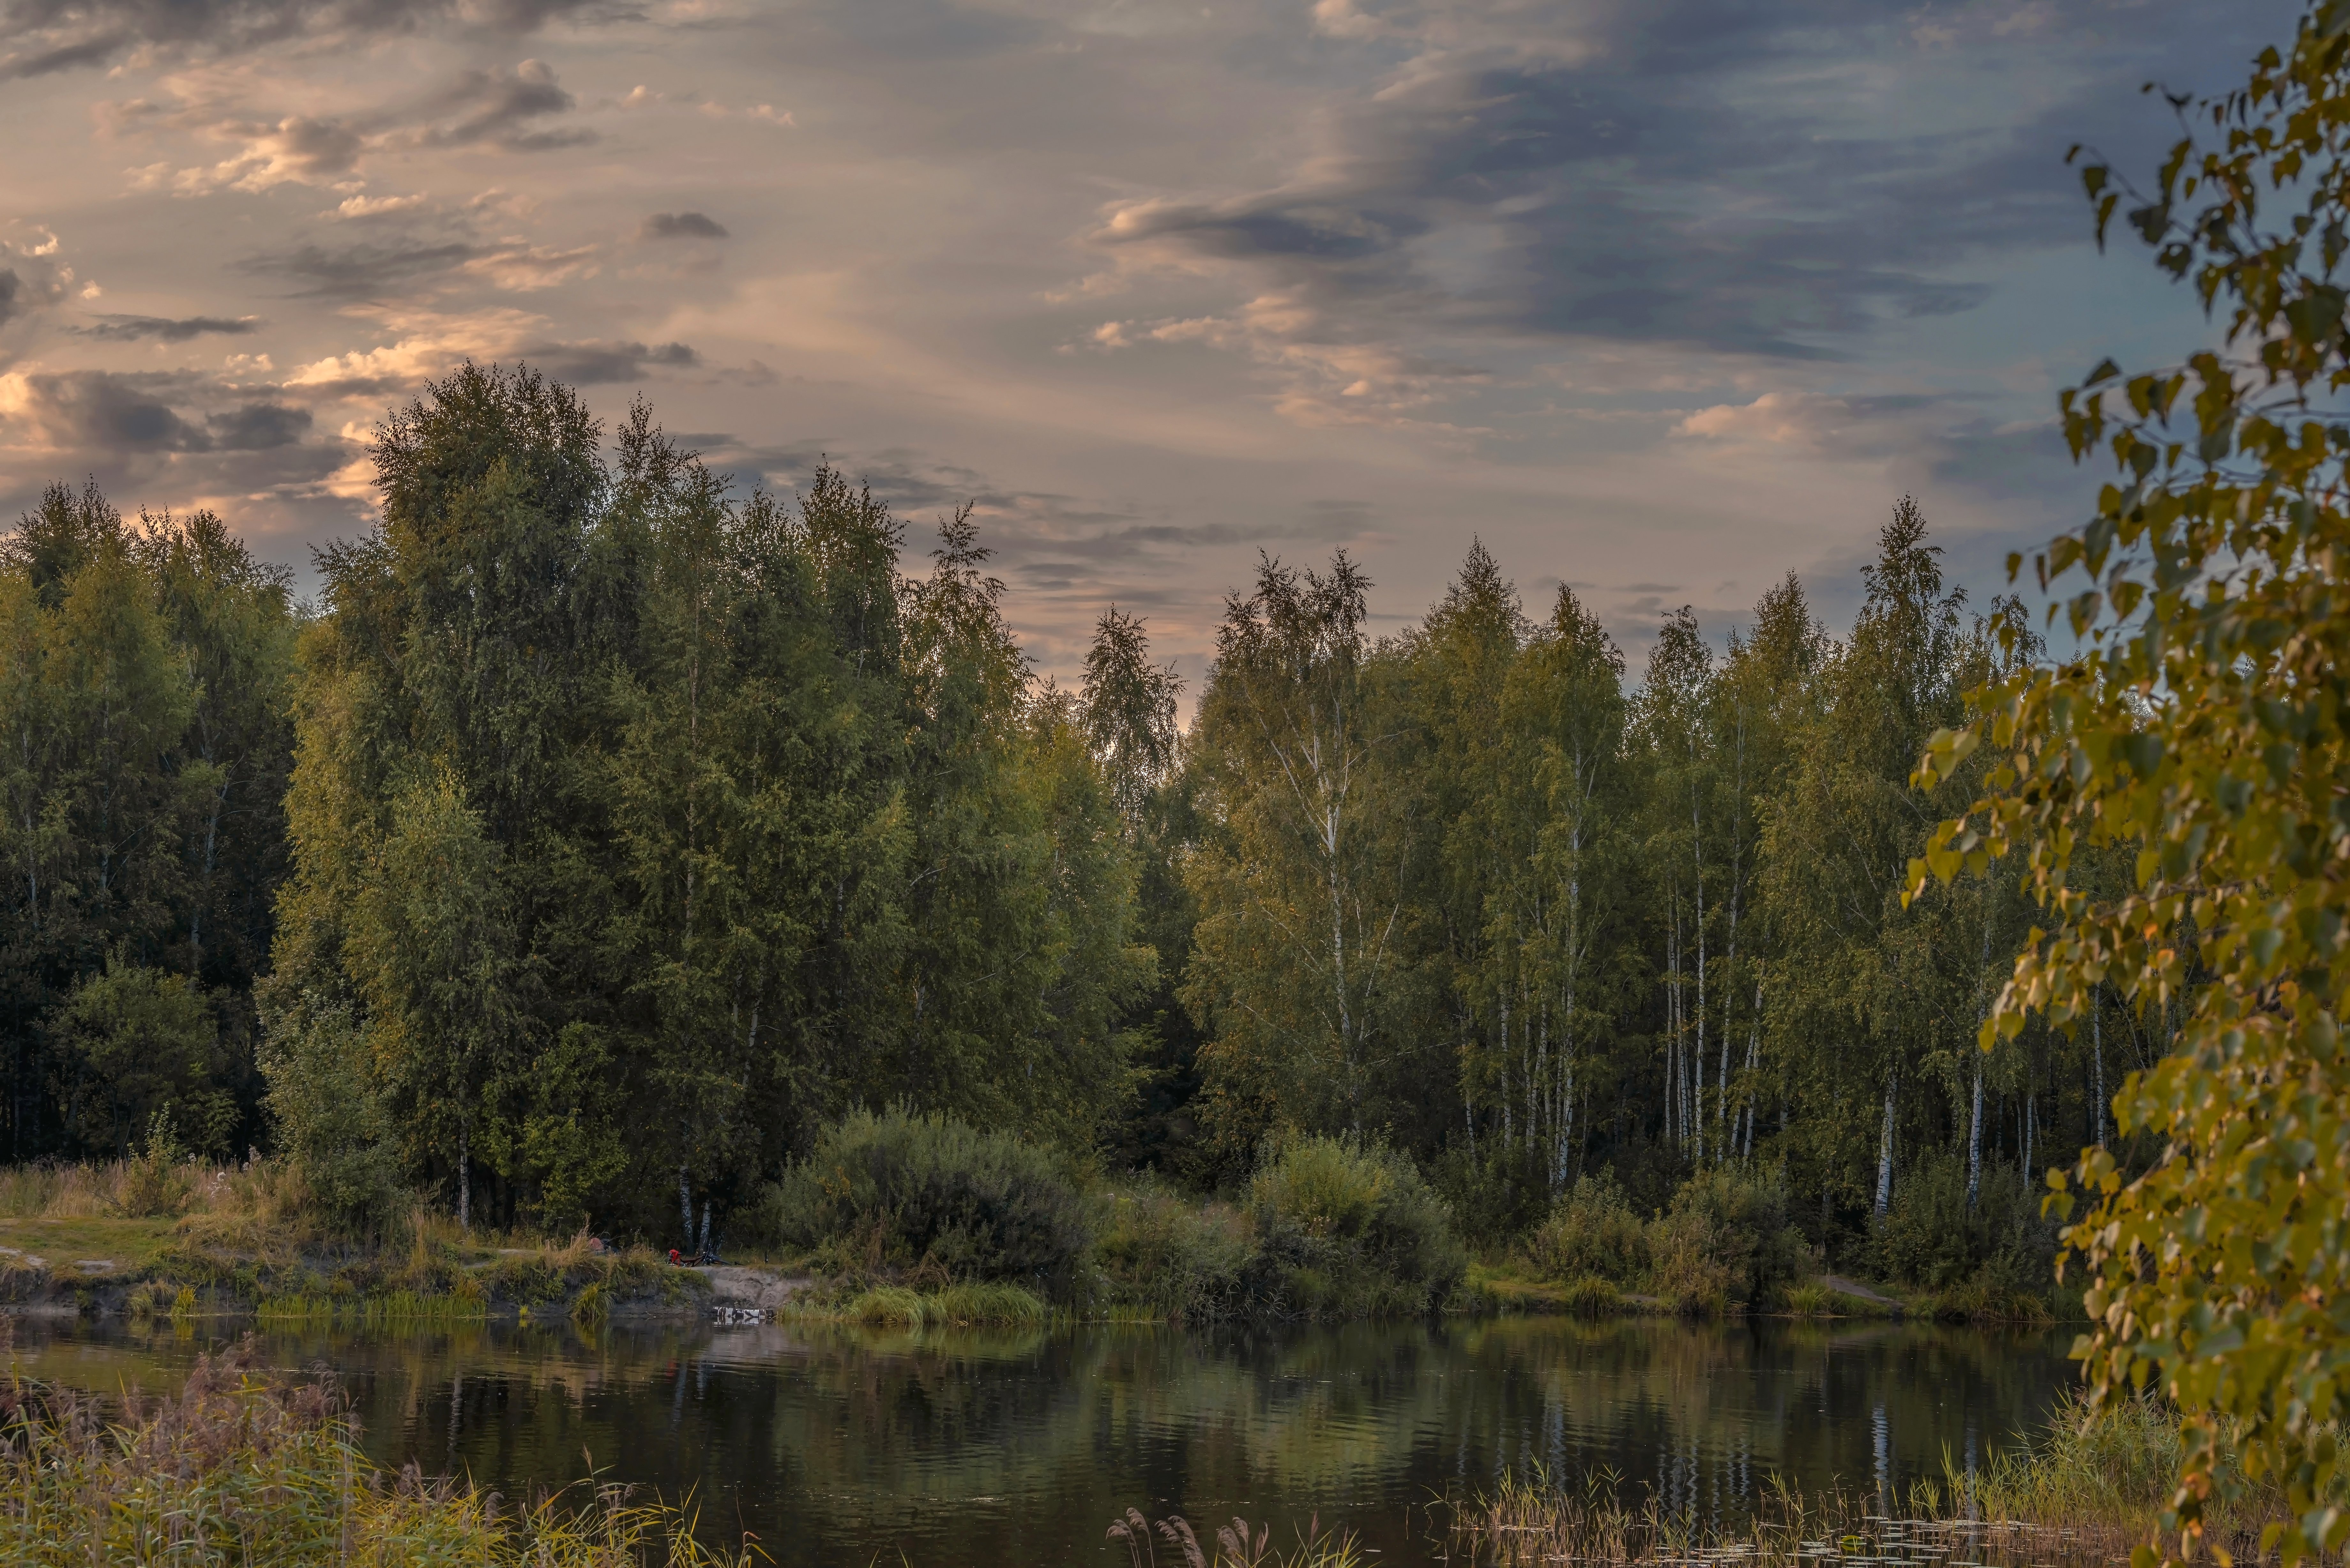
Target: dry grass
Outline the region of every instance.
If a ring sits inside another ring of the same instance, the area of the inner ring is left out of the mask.
[[[103,1563],[138,1568],[386,1568],[447,1562],[489,1568],[711,1568],[748,1563],[752,1552],[713,1552],[694,1539],[691,1513],[665,1504],[632,1505],[619,1486],[547,1495],[519,1510],[504,1510],[495,1495],[406,1472],[388,1478],[359,1452],[340,1401],[325,1383],[268,1383],[251,1375],[242,1354],[200,1361],[179,1398],[116,1407],[21,1378],[13,1365],[0,1386],[0,1561],[37,1568]]]
[[[1513,1568],[1562,1563],[1776,1568],[2034,1568],[2123,1563],[2139,1544],[2173,1558],[2184,1553],[2159,1524],[2179,1461],[2178,1430],[2170,1412],[2150,1400],[2096,1414],[2069,1397],[2040,1437],[1970,1474],[1949,1463],[1940,1480],[1919,1480],[1893,1499],[1835,1490],[1807,1495],[1776,1485],[1740,1531],[1708,1530],[1662,1506],[1653,1493],[1634,1499],[1612,1473],[1594,1472],[1571,1488],[1537,1471],[1507,1476],[1496,1490],[1451,1502],[1445,1561]],[[2262,1563],[2262,1529],[2288,1519],[2282,1492],[2229,1475],[2231,1498],[2210,1508],[2196,1555],[2223,1552],[2240,1563]]]
[[[1212,1561],[1189,1522],[1179,1514],[1152,1522],[1130,1507],[1123,1517],[1110,1523],[1107,1538],[1123,1542],[1128,1547],[1132,1568],[1157,1568],[1159,1544],[1169,1546],[1171,1563],[1185,1568],[1363,1568],[1367,1559],[1351,1533],[1325,1532],[1315,1519],[1291,1545],[1274,1542],[1269,1526],[1252,1526],[1240,1516],[1216,1529]]]

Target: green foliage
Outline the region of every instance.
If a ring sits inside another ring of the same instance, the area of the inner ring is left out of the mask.
[[[285,1150],[296,1164],[307,1204],[333,1230],[369,1239],[387,1235],[407,1203],[382,1099],[364,1054],[367,1043],[352,1023],[349,1008],[307,996],[278,1012],[262,1062],[269,1085],[267,1103]]]
[[[291,747],[286,707],[295,621],[286,571],[258,564],[211,514],[124,522],[98,492],[53,486],[0,546],[0,1001],[13,1020],[1,1110],[9,1158],[120,1156],[160,1105],[172,1107],[184,1135],[207,1152],[224,1152],[255,1133],[250,991],[270,941],[270,896],[285,867],[282,801]]]
[[[1897,1283],[1939,1293],[1981,1276],[2012,1291],[2046,1291],[2055,1250],[2053,1232],[2037,1217],[2038,1199],[2014,1172],[1996,1171],[1986,1177],[1976,1202],[1969,1204],[1964,1162],[1953,1154],[1923,1160],[1898,1191],[1864,1254],[1877,1276]]]
[[[1643,1281],[1649,1266],[1648,1229],[1609,1173],[1581,1177],[1527,1240],[1526,1253],[1540,1277],[1563,1282],[1595,1276],[1625,1287]]]
[[[1240,1310],[1243,1278],[1254,1251],[1248,1218],[1226,1204],[1193,1202],[1178,1194],[1153,1186],[1109,1192],[1097,1221],[1093,1259],[1110,1305],[1139,1308],[1154,1315],[1198,1318]]]
[[[229,1085],[233,1080],[218,1022],[206,1000],[186,977],[140,966],[109,963],[104,971],[83,977],[52,1018],[52,1090],[63,1120],[80,1147],[124,1152],[138,1131],[161,1116],[180,1128],[192,1151],[218,1158],[244,1115]]]
[[[1455,1233],[1449,1205],[1430,1188],[1408,1157],[1385,1147],[1332,1137],[1309,1137],[1277,1145],[1251,1183],[1248,1204],[1255,1225],[1258,1253],[1250,1269],[1251,1293],[1266,1308],[1308,1316],[1343,1316],[1435,1311],[1445,1303],[1466,1274],[1467,1256]]]
[[[2288,44],[2262,51],[2243,87],[2181,114],[2185,133],[2143,192],[2102,161],[2084,170],[2101,241],[2119,203],[2163,272],[2191,283],[2224,341],[2134,377],[2106,359],[2061,399],[2074,455],[2113,461],[2092,521],[2033,560],[2043,587],[2079,573],[2063,607],[2078,650],[2061,664],[2034,661],[1983,689],[1975,722],[1938,738],[1918,776],[1936,783],[1970,766],[1986,773],[1973,805],[1946,823],[1910,871],[1917,895],[2012,856],[2040,908],[2039,925],[1981,1033],[1986,1049],[2019,1037],[2038,1015],[2070,1031],[2100,1020],[2108,991],[2170,1039],[2160,1059],[2128,1076],[2113,1104],[2118,1133],[2160,1159],[2092,1146],[2058,1187],[2095,1330],[2081,1345],[2095,1397],[2109,1406],[2154,1379],[2184,1424],[2172,1521],[2189,1532],[2240,1487],[2220,1457],[2222,1431],[2240,1434],[2244,1480],[2282,1480],[2293,1524],[2272,1542],[2287,1563],[2350,1542],[2350,1512],[2331,1504],[2338,1483],[2350,1328],[2339,1307],[2350,1284],[2350,1058],[2342,1043],[2343,998],[2350,981],[2350,895],[2337,869],[2350,833],[2341,789],[2350,723],[2350,620],[2340,590],[2350,526],[2340,467],[2350,431],[2334,401],[2350,377],[2340,268],[2350,213],[2350,34],[2339,3],[2308,8]],[[2088,876],[2101,856],[2131,861],[2126,878]]]
[[[1810,1264],[1800,1233],[1789,1223],[1784,1182],[1776,1172],[1757,1175],[1717,1168],[1697,1174],[1675,1195],[1666,1213],[1651,1226],[1650,1249],[1662,1295],[1687,1306],[1714,1297],[1710,1280],[1719,1278],[1719,1302],[1743,1305],[1768,1301],[1780,1285],[1804,1272]]]
[[[586,1218],[698,1247],[824,1124],[857,1104],[906,1103],[1084,1151],[1130,1092],[1126,1004],[1151,983],[1152,954],[1133,940],[1133,872],[1116,801],[1065,700],[1035,691],[967,513],[946,524],[928,578],[898,576],[902,532],[886,508],[827,468],[791,509],[761,493],[741,499],[636,409],[619,430],[614,464],[577,396],[531,373],[466,367],[380,427],[374,452],[385,504],[376,531],[321,556],[328,613],[305,636],[290,816],[299,873],[286,893],[268,1008],[275,1066],[318,1077],[348,1062],[396,1181],[462,1214],[569,1231]],[[346,1164],[356,1143],[293,1126],[318,1104],[302,1090],[281,1109],[291,1140]]]
[[[1622,1310],[1623,1295],[1616,1281],[1597,1275],[1586,1275],[1568,1282],[1559,1297],[1561,1309],[1573,1315],[1587,1317],[1611,1316]]]
[[[179,1142],[169,1111],[158,1108],[151,1116],[143,1147],[137,1157],[126,1162],[116,1206],[123,1217],[138,1219],[176,1217],[187,1204],[191,1185],[185,1167],[185,1151]]]
[[[1813,1318],[1826,1315],[1833,1310],[1835,1303],[1835,1293],[1821,1281],[1791,1281],[1781,1287],[1780,1303],[1785,1312],[1797,1317]]]
[[[983,1132],[955,1121],[895,1111],[879,1117],[860,1111],[819,1135],[809,1155],[768,1190],[757,1220],[769,1241],[817,1251],[837,1270],[884,1270],[942,1280],[1018,1282],[1049,1293],[1066,1290],[1090,1241],[1083,1202],[1047,1153],[1003,1133]]]

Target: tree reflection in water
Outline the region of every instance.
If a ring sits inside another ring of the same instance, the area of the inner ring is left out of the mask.
[[[677,1496],[691,1487],[712,1532],[754,1532],[779,1564],[860,1562],[901,1549],[912,1564],[1113,1561],[1102,1531],[1128,1505],[1203,1519],[1340,1520],[1393,1556],[1426,1532],[1425,1504],[1534,1464],[1565,1479],[1604,1468],[1695,1524],[1734,1523],[1774,1473],[1801,1487],[1889,1491],[1981,1459],[2039,1421],[2072,1373],[2062,1353],[2068,1334],[1896,1325],[1499,1320],[1302,1327],[1229,1325],[1197,1331],[1115,1325],[1019,1333],[890,1334],[806,1326],[482,1327],[387,1336],[317,1329],[264,1334],[265,1359],[284,1367],[334,1366],[352,1393],[369,1449],[385,1462],[454,1471],[515,1497],[598,1471]],[[230,1324],[200,1324],[194,1334],[77,1323],[30,1327],[18,1345],[25,1372],[98,1388],[170,1389],[201,1347],[233,1334]]]

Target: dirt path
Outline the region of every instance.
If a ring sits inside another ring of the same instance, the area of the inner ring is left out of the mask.
[[[781,1306],[811,1283],[806,1278],[787,1276],[770,1270],[744,1266],[722,1264],[699,1269],[712,1285],[712,1307],[721,1309],[750,1309],[770,1311]]]

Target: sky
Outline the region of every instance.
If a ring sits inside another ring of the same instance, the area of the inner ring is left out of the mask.
[[[2003,586],[2003,557],[2084,518],[2101,474],[2072,466],[2054,429],[2055,393],[2101,358],[2166,361],[2200,340],[2201,317],[2126,238],[2100,257],[2066,150],[2084,142],[2145,173],[2178,132],[2158,95],[2226,90],[2298,12],[2274,0],[0,0],[0,521],[54,483],[95,480],[124,511],[210,508],[307,585],[311,546],[369,526],[373,423],[465,358],[533,365],[577,386],[609,426],[641,395],[668,431],[749,489],[791,492],[824,460],[867,482],[908,521],[907,566],[922,568],[937,517],[970,501],[1036,668],[1068,684],[1105,606],[1130,610],[1196,686],[1228,591],[1246,587],[1262,553],[1305,566],[1347,549],[1372,577],[1375,630],[1416,620],[1481,537],[1540,618],[1567,584],[1638,659],[1664,611],[1689,604],[1718,639],[1790,570],[1839,629],[1891,504],[1912,493],[1977,600]]]

